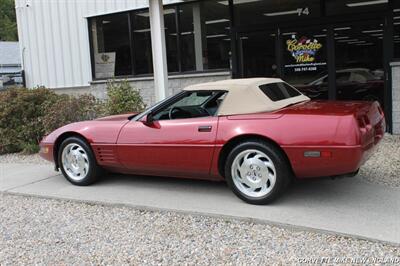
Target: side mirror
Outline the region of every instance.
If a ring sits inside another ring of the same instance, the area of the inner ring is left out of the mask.
[[[154,118],[152,113],[148,113],[148,114],[141,119],[141,121],[144,123],[142,124],[148,125],[152,125],[154,121]]]

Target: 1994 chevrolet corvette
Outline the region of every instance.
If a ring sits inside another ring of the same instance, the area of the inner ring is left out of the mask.
[[[254,204],[266,204],[280,196],[292,178],[302,179],[329,176],[355,175],[383,136],[385,131],[385,121],[383,112],[378,102],[361,102],[313,101],[280,79],[264,78],[226,80],[189,86],[179,93],[138,114],[116,115],[95,120],[74,123],[61,127],[45,137],[40,144],[40,153],[42,157],[55,163],[56,169],[60,169],[67,180],[76,185],[89,185],[95,181],[106,171],[115,173],[147,175],[216,180],[225,180],[234,193],[244,201]]]

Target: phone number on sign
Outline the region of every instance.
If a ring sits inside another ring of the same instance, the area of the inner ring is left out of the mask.
[[[298,72],[311,71],[316,71],[317,69],[318,68],[314,66],[312,67],[298,67],[294,68],[294,72]]]

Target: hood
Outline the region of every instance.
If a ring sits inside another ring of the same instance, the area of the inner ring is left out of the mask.
[[[139,113],[126,113],[128,114],[124,114],[114,115],[108,116],[96,119],[96,121],[122,121],[127,120],[133,116],[134,116]]]

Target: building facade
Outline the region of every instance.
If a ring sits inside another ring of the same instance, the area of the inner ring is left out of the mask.
[[[170,95],[190,84],[221,79],[259,76],[281,77],[314,99],[331,100],[377,100],[384,106],[390,132],[400,133],[400,66],[397,62],[400,57],[400,1],[396,0],[221,0],[181,1],[163,0],[163,45],[165,41],[166,67],[168,71],[168,84],[164,95]],[[23,66],[27,87],[33,87],[41,85],[63,92],[77,93],[90,92],[99,97],[105,97],[105,84],[110,78],[127,79],[139,90],[147,103],[153,104],[156,100],[153,72],[155,62],[152,39],[153,34],[148,0],[52,0],[16,0],[16,8]]]

